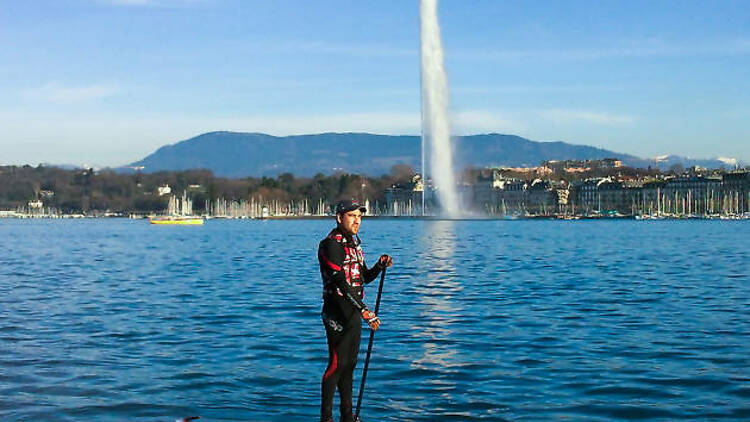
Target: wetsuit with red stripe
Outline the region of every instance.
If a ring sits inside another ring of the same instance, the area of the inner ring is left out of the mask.
[[[352,413],[352,394],[353,372],[356,365],[361,335],[361,312],[367,308],[363,300],[364,296],[363,285],[371,282],[378,276],[382,267],[378,264],[369,269],[366,265],[358,236],[346,236],[337,228],[321,241],[319,247],[319,258],[321,275],[323,280],[323,305],[322,316],[326,331],[329,349],[329,360],[322,382],[322,391],[321,420],[326,420],[332,417],[332,409],[335,390],[338,386],[340,398],[341,421],[350,422]]]

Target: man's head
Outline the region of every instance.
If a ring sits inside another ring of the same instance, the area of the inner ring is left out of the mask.
[[[346,235],[355,235],[358,233],[361,223],[362,216],[366,212],[366,208],[362,206],[355,200],[346,200],[338,203],[336,207],[336,219],[339,227]]]

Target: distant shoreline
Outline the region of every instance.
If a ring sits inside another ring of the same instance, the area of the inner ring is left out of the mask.
[[[558,220],[562,221],[579,220],[750,220],[750,215],[739,215],[695,216],[635,216],[631,215],[603,216],[538,215],[516,216],[471,216],[463,218],[447,218],[432,216],[405,216],[377,215],[365,216],[366,219],[381,220],[413,220],[436,221],[512,221],[535,220]],[[33,215],[11,214],[0,214],[0,220],[84,220],[93,219],[97,220],[110,219],[147,220],[152,216],[144,215],[84,215],[80,214],[60,215]],[[273,221],[296,220],[326,220],[333,219],[333,216],[325,215],[314,215],[292,216],[280,215],[281,216],[255,217],[213,217],[197,216],[209,220],[253,220],[262,221],[269,220]]]

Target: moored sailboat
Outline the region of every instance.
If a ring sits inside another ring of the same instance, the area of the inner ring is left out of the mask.
[[[150,224],[161,225],[204,225],[204,217],[192,215],[192,201],[185,195],[178,201],[176,196],[171,196],[168,206],[167,215],[161,216],[153,216],[149,217]]]

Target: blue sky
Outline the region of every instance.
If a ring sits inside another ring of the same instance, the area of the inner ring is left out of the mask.
[[[388,134],[418,134],[420,121],[419,21],[417,0],[344,1],[240,0],[0,0],[0,164],[68,163],[113,166],[135,161],[158,148],[208,131],[225,130],[270,133],[280,135],[334,131],[363,131]],[[439,9],[449,82],[454,134],[495,132],[521,135],[530,139],[592,145],[645,157],[674,153],[694,157],[733,157],[750,162],[750,1],[591,1],[441,0]]]

